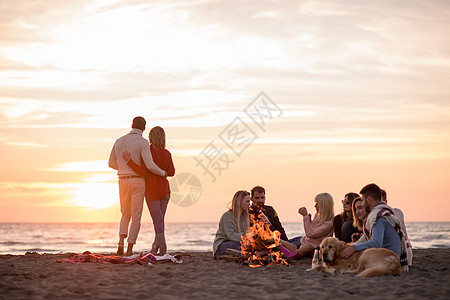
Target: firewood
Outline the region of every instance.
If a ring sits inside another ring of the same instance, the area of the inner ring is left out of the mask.
[[[222,255],[217,258],[222,259],[223,259],[229,262],[236,262],[238,261],[238,257],[233,255],[223,254],[225,255]]]
[[[272,239],[263,240],[263,243],[266,245],[271,245],[275,243],[275,239],[271,238]]]
[[[238,257],[242,255],[241,251],[239,250],[228,248],[226,248],[226,253],[230,255],[236,256]]]
[[[260,258],[269,254],[270,252],[270,250],[269,249],[265,249],[260,251],[259,251],[255,253],[256,256]]]
[[[238,263],[240,263],[240,264],[244,262],[248,261],[250,254],[246,254],[244,255],[240,255],[242,256],[238,257]]]

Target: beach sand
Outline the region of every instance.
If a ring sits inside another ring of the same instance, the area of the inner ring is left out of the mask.
[[[0,299],[186,299],[353,299],[449,299],[450,291],[449,283],[450,249],[415,249],[413,266],[410,271],[399,276],[386,275],[369,278],[355,278],[353,274],[334,275],[318,272],[304,272],[311,264],[311,259],[305,259],[291,262],[291,266],[271,266],[254,268],[223,260],[213,260],[211,252],[182,252],[170,253],[182,255],[183,263],[161,262],[148,266],[142,266],[137,264],[87,263],[78,264],[56,263],[58,259],[68,258],[71,254],[48,254],[0,255]]]

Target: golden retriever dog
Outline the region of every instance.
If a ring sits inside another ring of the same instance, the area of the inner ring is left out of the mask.
[[[357,277],[368,277],[376,275],[383,275],[388,274],[399,275],[401,272],[401,267],[399,258],[393,251],[383,248],[370,248],[363,251],[358,251],[356,252],[348,258],[339,258],[339,253],[344,249],[347,244],[334,237],[327,237],[321,242],[318,256],[319,264],[316,260],[318,259],[313,259],[313,266],[306,271],[316,270],[321,271],[325,271],[331,274],[354,273],[358,273]],[[320,265],[320,261],[323,263]]]

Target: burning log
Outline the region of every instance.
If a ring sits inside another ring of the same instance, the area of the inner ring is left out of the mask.
[[[240,263],[246,264],[251,267],[257,267],[278,264],[289,266],[289,264],[287,260],[283,258],[279,245],[280,237],[280,233],[277,231],[274,232],[270,230],[268,220],[263,216],[259,216],[254,219],[252,214],[252,222],[253,224],[242,238],[241,247],[241,255],[238,259],[239,264]]]
[[[266,245],[270,245],[275,244],[275,239],[272,238],[272,239],[263,240],[264,244]]]
[[[242,237],[241,247],[241,251],[233,249],[226,249],[226,254],[219,257],[229,261],[236,261],[241,264],[245,264],[252,268],[270,265],[280,264],[285,266],[289,266],[288,261],[283,256],[279,246],[280,234],[278,231],[272,232],[269,227],[271,225],[267,222],[267,218],[261,217],[253,220],[253,224]]]

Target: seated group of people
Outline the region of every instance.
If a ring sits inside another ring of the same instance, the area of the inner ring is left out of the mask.
[[[313,217],[304,206],[297,210],[302,217],[305,235],[302,237],[288,238],[276,212],[271,206],[265,205],[265,189],[260,186],[254,187],[251,192],[243,191],[236,192],[231,202],[231,207],[222,215],[213,244],[213,258],[218,258],[226,253],[226,248],[241,250],[241,238],[250,226],[250,214],[256,214],[263,213],[272,231],[280,231],[280,247],[284,254],[291,259],[296,259],[313,256],[315,250],[325,238],[333,236],[348,243],[347,247],[341,252],[341,257],[345,258],[350,256],[356,251],[361,251],[368,248],[386,248],[396,253],[405,269],[412,264],[412,256],[411,245],[408,239],[404,222],[403,213],[398,209],[394,209],[387,205],[387,193],[375,184],[371,183],[362,188],[359,195],[355,193],[347,193],[342,201],[343,207],[342,213],[334,216],[334,202],[332,196],[328,193],[320,193],[314,198],[316,212]]]

